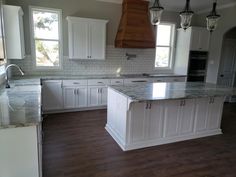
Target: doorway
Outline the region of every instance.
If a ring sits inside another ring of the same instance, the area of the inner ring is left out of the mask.
[[[218,84],[221,85],[231,87],[236,87],[236,27],[232,28],[232,29],[225,33],[223,41],[222,53],[220,67],[218,77]],[[236,96],[234,96],[230,98],[227,100],[231,102],[236,102]]]
[[[218,84],[221,85],[232,87],[236,85],[235,81],[236,65],[236,27],[227,32],[224,36],[223,43],[221,60],[219,73],[218,78]]]

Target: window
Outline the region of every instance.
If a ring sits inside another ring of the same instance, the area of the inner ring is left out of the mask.
[[[164,23],[157,26],[157,31],[156,50],[156,55],[155,64],[155,68],[170,69],[172,68],[172,61],[174,45],[174,41],[175,25],[173,24],[168,24]]]
[[[61,10],[51,9],[39,8],[35,7],[31,7],[30,9],[31,15],[32,37],[32,53],[34,57],[35,65],[37,69],[59,69],[61,66],[62,51],[62,47],[61,22]]]

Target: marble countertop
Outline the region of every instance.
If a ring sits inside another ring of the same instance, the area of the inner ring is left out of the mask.
[[[22,79],[24,80],[12,81],[11,82],[11,88],[6,90],[3,84],[0,88],[0,129],[10,128],[23,127],[38,125],[41,121],[41,92],[40,79]]]
[[[164,77],[186,77],[186,75],[167,74],[122,74],[120,75],[61,75],[43,76],[32,76],[28,75],[24,76],[20,76],[14,77],[14,79],[15,81],[20,80],[28,80],[30,79],[35,80],[39,79],[46,80],[59,80],[76,79],[118,79],[135,78],[147,78]]]
[[[205,97],[226,96],[236,95],[236,88],[230,88],[213,84],[200,83],[182,82],[177,82],[173,83],[160,83],[138,84],[132,84],[121,86],[110,86],[108,87],[120,93],[129,98],[133,101],[150,101],[161,100],[182,99],[188,99]]]

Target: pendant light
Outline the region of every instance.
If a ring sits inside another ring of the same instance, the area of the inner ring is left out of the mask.
[[[160,4],[159,0],[155,0],[154,4],[153,5],[149,10],[150,10],[151,19],[151,23],[154,25],[158,25],[160,22],[162,14],[164,9]]]
[[[186,0],[186,4],[184,9],[181,13],[180,11],[181,23],[181,27],[185,30],[190,27],[191,23],[192,17],[194,13],[190,8],[190,0]]]
[[[211,13],[207,16],[206,21],[207,19],[207,29],[211,32],[212,32],[216,29],[218,20],[219,20],[221,16],[217,14],[216,9],[217,3],[216,0],[213,4],[213,7]]]

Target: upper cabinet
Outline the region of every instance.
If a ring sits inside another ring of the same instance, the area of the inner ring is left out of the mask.
[[[190,28],[191,32],[191,45],[190,50],[193,51],[208,51],[209,49],[210,34],[207,30],[206,28],[198,27],[192,27]]]
[[[4,29],[5,35],[6,51],[6,55],[8,59],[24,59],[25,57],[25,46],[24,35],[23,20],[23,16],[24,14],[22,8],[18,6],[4,5],[3,4],[3,9]]]
[[[69,44],[69,58],[72,59],[80,59],[101,60],[105,60],[106,44],[106,24],[109,22],[105,20],[90,19],[86,18],[72,17],[67,17],[68,24]]]

